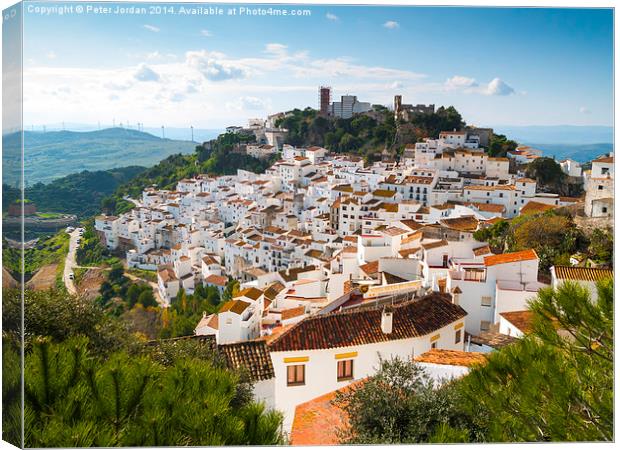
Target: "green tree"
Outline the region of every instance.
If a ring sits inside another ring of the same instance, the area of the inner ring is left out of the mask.
[[[242,400],[238,396],[239,378],[227,370],[210,362],[187,357],[177,357],[173,365],[163,366],[147,356],[131,356],[124,352],[117,352],[104,361],[88,351],[87,339],[72,339],[62,344],[53,344],[44,339],[36,341],[32,352],[26,356],[25,416],[26,420],[26,447],[134,446],[239,445],[274,445],[282,443],[280,431],[282,416],[278,413],[267,410],[246,397]]]
[[[149,307],[155,307],[159,305],[156,300],[151,287],[147,285],[147,288],[142,290],[138,297],[137,302],[146,308]]]
[[[381,360],[378,372],[360,385],[337,393],[334,403],[348,414],[350,427],[341,431],[341,439],[344,444],[383,444],[428,442],[440,431],[439,427],[443,424],[456,429],[461,429],[467,426],[470,420],[459,407],[459,392],[451,383],[437,389],[422,367],[413,362],[399,359]]]
[[[595,228],[589,237],[588,253],[595,262],[601,264],[613,264],[613,231],[610,229]]]
[[[533,332],[516,343],[490,355],[488,364],[473,371],[463,381],[463,392],[469,414],[476,414],[480,409],[492,411],[492,419],[487,421],[486,441],[520,442],[539,441],[607,441],[613,438],[613,279],[608,279],[598,283],[598,298],[593,302],[587,289],[575,283],[565,283],[556,290],[549,288],[541,290],[530,306],[534,315]]]
[[[568,195],[568,186],[565,182],[566,178],[566,174],[562,171],[561,167],[554,159],[547,157],[541,157],[528,164],[525,171],[526,176],[536,180],[538,187],[544,190],[565,195]]]
[[[494,157],[506,157],[507,153],[516,149],[518,145],[517,142],[508,139],[505,135],[499,134],[494,134],[491,138],[489,143],[488,152],[489,156]]]
[[[230,279],[227,284],[222,294],[222,301],[225,302],[230,300],[236,296],[238,294],[240,285],[239,281],[234,279]]]

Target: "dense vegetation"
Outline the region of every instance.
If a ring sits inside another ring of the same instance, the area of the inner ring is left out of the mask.
[[[348,119],[332,118],[321,117],[316,110],[309,108],[302,110],[294,109],[275,124],[289,130],[288,141],[291,145],[302,146],[319,145],[337,153],[351,153],[363,156],[370,160],[375,159],[385,147],[395,151],[402,150],[404,144],[416,142],[427,137],[437,137],[441,131],[457,129],[462,129],[465,125],[460,114],[452,106],[445,108],[440,106],[434,114],[417,114],[408,122],[402,121],[396,122],[393,112],[382,106],[375,105],[371,115],[361,114]]]
[[[570,265],[570,257],[578,253],[582,253],[598,264],[613,265],[613,234],[608,230],[600,229],[588,234],[576,225],[572,216],[560,208],[543,213],[518,216],[510,220],[501,220],[489,227],[483,228],[474,233],[474,237],[480,241],[488,242],[495,253],[512,252],[533,248],[540,258],[539,269],[542,274],[547,273],[552,265]]]
[[[517,342],[488,355],[486,364],[475,366],[467,376],[447,383],[435,390],[413,361],[383,361],[377,374],[364,383],[338,395],[335,402],[349,414],[350,429],[342,430],[342,443],[371,444],[385,443],[462,442],[609,441],[613,439],[613,279],[599,282],[597,302],[592,301],[588,289],[568,282],[555,291],[551,288],[541,290],[530,306],[533,316],[533,331]]]
[[[49,264],[58,264],[63,263],[69,247],[69,235],[63,231],[53,235],[39,240],[35,246],[24,250],[24,276],[26,281],[38,270],[42,267]],[[14,278],[18,279],[21,272],[21,250],[16,248],[10,247],[5,240],[2,246],[3,266],[12,274]]]
[[[105,313],[97,304],[56,291],[37,292],[27,291],[25,297],[26,352],[25,357],[25,447],[212,445],[273,445],[282,443],[280,414],[266,409],[252,400],[250,385],[242,377],[227,370],[218,356],[198,342],[162,344],[155,348],[147,346],[118,320]],[[20,290],[8,290],[3,293],[3,438],[18,445],[21,441],[19,421],[20,409],[19,332],[21,320]]]
[[[103,198],[114,192],[117,187],[127,182],[145,169],[143,167],[132,166],[95,172],[84,171],[63,177],[46,184],[40,182],[25,188],[25,198],[35,203],[39,211],[52,212],[59,212],[77,215],[80,219],[100,213],[100,205]],[[4,184],[3,189],[3,205],[6,210],[9,204],[20,197],[19,190]]]
[[[112,257],[109,251],[101,242],[94,228],[94,220],[90,219],[83,223],[84,232],[81,237],[81,241],[76,251],[76,261],[79,266],[94,266],[106,263],[110,265],[117,262],[117,258]]]
[[[489,156],[494,157],[506,157],[507,153],[516,149],[518,145],[517,142],[508,139],[505,135],[499,134],[493,134],[493,135],[489,143],[488,152]]]

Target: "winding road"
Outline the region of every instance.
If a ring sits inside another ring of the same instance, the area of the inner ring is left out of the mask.
[[[80,236],[79,233],[79,229],[75,229],[73,232],[69,233],[70,237],[69,250],[65,260],[63,279],[68,292],[73,295],[77,295],[77,290],[75,286],[74,280],[70,279],[70,274],[78,267],[76,261],[76,251],[78,247],[77,241]]]

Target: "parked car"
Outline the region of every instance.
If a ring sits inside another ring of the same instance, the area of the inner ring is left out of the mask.
[[[72,272],[70,273],[69,274],[69,278],[70,280],[74,280],[74,273]]]

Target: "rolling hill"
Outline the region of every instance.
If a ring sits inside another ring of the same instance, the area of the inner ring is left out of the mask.
[[[194,152],[197,143],[160,138],[148,133],[122,128],[111,128],[102,130],[88,132],[58,131],[44,133],[29,131],[24,132],[25,181],[28,186],[40,182],[47,183],[61,177],[86,170],[91,171],[106,170],[119,167],[134,166],[150,167],[172,154],[185,154]],[[3,164],[5,168],[3,182],[13,186],[18,180],[19,152],[3,152]],[[14,133],[3,136],[3,144],[5,148],[19,148],[19,135]]]
[[[101,171],[83,171],[79,173],[71,174],[54,180],[46,184],[40,182],[27,187],[25,191],[25,197],[36,204],[38,211],[74,214],[80,219],[97,214],[101,211],[101,202],[104,197],[111,194],[121,185],[128,182],[146,169],[143,167],[131,166]],[[7,210],[9,205],[19,198],[19,190],[3,184],[3,211]]]

